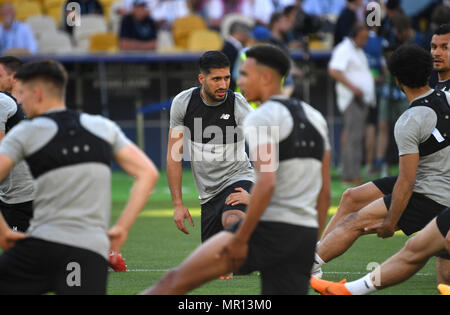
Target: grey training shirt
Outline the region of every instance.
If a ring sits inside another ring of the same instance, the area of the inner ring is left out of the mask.
[[[294,158],[279,162],[276,172],[277,183],[270,203],[262,216],[261,221],[281,222],[289,224],[311,227],[318,227],[316,206],[318,195],[322,187],[322,162],[312,158]],[[244,122],[244,131],[251,153],[259,146],[270,143],[276,146],[290,135],[293,129],[293,118],[289,111],[284,105],[277,101],[278,95],[264,103],[255,111],[247,116]],[[323,138],[326,152],[330,150],[327,124],[321,113],[306,103],[302,102],[306,116]],[[255,136],[255,130],[264,130],[262,132]],[[271,128],[273,132],[265,132],[266,128]]]
[[[413,191],[424,195],[438,203],[445,206],[450,206],[450,146],[439,151],[429,155],[420,157],[416,176],[416,180]],[[400,116],[395,125],[394,133],[400,156],[410,154],[415,154],[419,153],[419,147],[420,143],[425,142],[432,134],[436,126],[437,120],[436,113],[431,108],[424,106],[417,106],[408,109]],[[430,91],[419,97],[414,100],[418,100],[432,94],[433,90]],[[446,92],[442,92],[446,94],[448,103],[450,103],[450,94]]]
[[[193,92],[196,88],[194,87],[178,94],[174,99],[172,103],[170,115],[170,128],[173,130],[183,131],[185,136],[184,159],[190,160],[195,183],[199,194],[200,203],[204,204],[229,185],[242,180],[246,180],[254,182],[255,178],[254,170],[245,151],[245,139],[243,138],[236,143],[219,144],[213,138],[210,143],[201,143],[192,141],[187,135],[189,131],[196,134],[201,133],[207,133],[211,128],[203,128],[199,127],[200,130],[188,130],[184,125],[184,120]],[[234,112],[237,128],[242,128],[242,123],[245,117],[253,110],[242,95],[235,92]],[[202,103],[195,106],[204,106],[217,107],[218,112],[222,103],[210,104],[201,98]],[[219,118],[224,118],[228,119],[227,115],[223,115]],[[215,139],[218,135],[213,132]]]
[[[35,179],[35,186],[34,215],[27,233],[32,237],[93,251],[108,259],[109,241],[106,232],[109,226],[111,202],[111,173],[110,164],[95,162],[81,162],[52,169],[41,174]],[[0,146],[0,153],[8,156],[16,163],[48,149],[48,144],[53,142],[60,132],[58,125],[53,119],[42,116],[28,121],[23,121],[10,131],[4,139]],[[84,132],[103,146],[109,148],[112,155],[130,143],[130,142],[115,123],[103,117],[86,114],[80,114],[79,120]],[[69,157],[86,152],[101,154],[98,147],[94,147],[87,145],[77,145],[67,142],[61,151],[46,154],[57,159],[61,154]],[[30,164],[32,175],[34,165]],[[87,138],[80,137],[82,142]],[[38,159],[37,163],[45,162]],[[53,113],[64,111],[53,111]]]
[[[0,183],[0,200],[5,203],[10,204],[17,204],[32,201],[34,197],[33,181],[26,162],[22,161],[15,166],[7,176]],[[14,99],[4,93],[0,93],[0,130],[6,132],[6,125],[8,121],[17,111],[17,105]]]

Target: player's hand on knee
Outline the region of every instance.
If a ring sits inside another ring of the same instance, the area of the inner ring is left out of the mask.
[[[235,188],[235,190],[239,192],[230,194],[226,199],[225,204],[234,206],[240,204],[248,205],[250,200],[250,194],[244,189],[240,187]]]
[[[192,227],[194,227],[194,223],[189,211],[184,205],[176,207],[175,206],[174,213],[174,220],[176,225],[178,229],[186,234],[190,234],[185,224],[185,220],[187,219],[189,223]]]

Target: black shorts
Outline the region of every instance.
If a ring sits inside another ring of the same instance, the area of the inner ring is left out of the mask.
[[[445,239],[450,229],[450,208],[447,208],[438,215],[436,219],[436,222],[439,229]]]
[[[201,237],[202,243],[208,239],[212,236],[223,230],[222,219],[222,214],[229,210],[240,210],[245,212],[248,205],[240,204],[233,206],[225,204],[226,198],[231,194],[236,192],[235,188],[240,187],[244,189],[249,193],[254,182],[244,180],[236,182],[228,186],[210,200],[207,202],[201,205]]]
[[[32,201],[22,203],[14,204],[7,204],[1,201],[0,202],[0,210],[5,220],[9,224],[10,228],[21,232],[26,232],[29,226],[31,218],[33,217],[33,210]]]
[[[248,254],[246,260],[239,270],[239,274],[246,274],[256,271],[261,271],[261,290],[263,295],[305,295],[308,293],[311,269],[313,264],[318,232],[317,228],[312,228],[277,222],[268,222],[260,221],[255,229],[248,243]],[[241,220],[227,228],[227,231],[235,233],[239,228]]]
[[[447,207],[436,202],[420,193],[413,192],[411,197],[397,225],[399,229],[403,231],[408,236],[423,229],[426,225]],[[383,198],[385,204],[388,210],[389,210],[392,199],[392,193],[397,177],[387,177],[375,180],[373,182],[381,191],[385,195]]]
[[[0,295],[7,294],[15,295],[20,294],[43,294],[49,292],[53,292],[57,294],[94,294],[101,295],[106,294],[108,264],[104,257],[94,252],[79,248],[28,237],[18,242],[14,247],[0,255]]]
[[[448,231],[449,233],[450,227],[450,208],[448,208],[443,211],[437,216],[436,221],[439,231],[440,231],[444,238],[446,238]],[[441,258],[450,260],[450,253],[444,250],[443,252],[436,256]]]

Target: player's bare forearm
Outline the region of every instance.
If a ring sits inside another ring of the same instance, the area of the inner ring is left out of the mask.
[[[126,239],[126,235],[135,221],[140,212],[144,207],[156,184],[159,176],[156,168],[149,158],[139,149],[133,144],[131,144],[121,150],[115,155],[116,160],[125,172],[134,178],[134,182],[132,186],[129,199],[120,217],[114,227],[117,233],[123,233]]]
[[[174,207],[183,205],[182,198],[182,167],[181,162],[174,161],[167,158],[167,173],[168,185],[171,193],[172,201]]]
[[[400,157],[399,164],[399,175],[393,189],[391,205],[383,225],[392,229],[396,226],[407,205],[412,194],[415,182],[419,156],[418,154],[408,154]]]
[[[182,165],[183,143],[183,133],[179,131],[170,129],[169,132],[169,136],[167,158],[166,162],[167,166],[167,175],[168,183],[171,194],[173,204],[175,207],[183,205],[182,198]]]
[[[331,185],[330,162],[330,152],[326,151],[323,158],[322,163],[322,187],[320,192],[318,196],[317,204],[316,208],[318,213],[319,233],[319,238],[325,226],[327,218],[328,210],[330,206],[331,200]]]

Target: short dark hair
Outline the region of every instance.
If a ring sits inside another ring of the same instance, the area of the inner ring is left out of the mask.
[[[15,78],[22,82],[26,83],[37,80],[41,80],[47,83],[51,83],[57,90],[57,91],[62,98],[65,94],[66,86],[67,86],[68,76],[67,72],[64,67],[61,63],[55,60],[49,59],[45,59],[41,60],[37,60],[28,62],[23,65],[16,73]]]
[[[269,67],[275,70],[283,77],[287,75],[290,69],[291,62],[289,56],[280,48],[276,46],[268,44],[261,44],[263,45],[258,45],[251,48],[246,52],[246,58],[253,58],[259,63]]]
[[[412,44],[404,44],[399,47],[393,52],[388,61],[388,68],[391,74],[402,84],[410,88],[419,88],[427,85],[433,68],[433,60],[430,53],[416,44]]]
[[[368,32],[369,28],[366,23],[361,22],[357,22],[352,25],[349,35],[350,38],[355,39],[361,31],[366,30],[367,30]]]
[[[434,35],[445,35],[450,33],[450,24],[448,23],[446,24],[442,24],[435,30]]]
[[[199,62],[199,68],[202,73],[209,73],[211,69],[219,69],[223,68],[230,67],[230,62],[228,58],[225,54],[221,52],[216,50],[211,50],[213,51],[208,51],[206,52],[200,57]]]
[[[17,72],[23,64],[22,60],[14,56],[0,56],[0,64],[4,66],[5,69],[8,73],[9,74]]]

